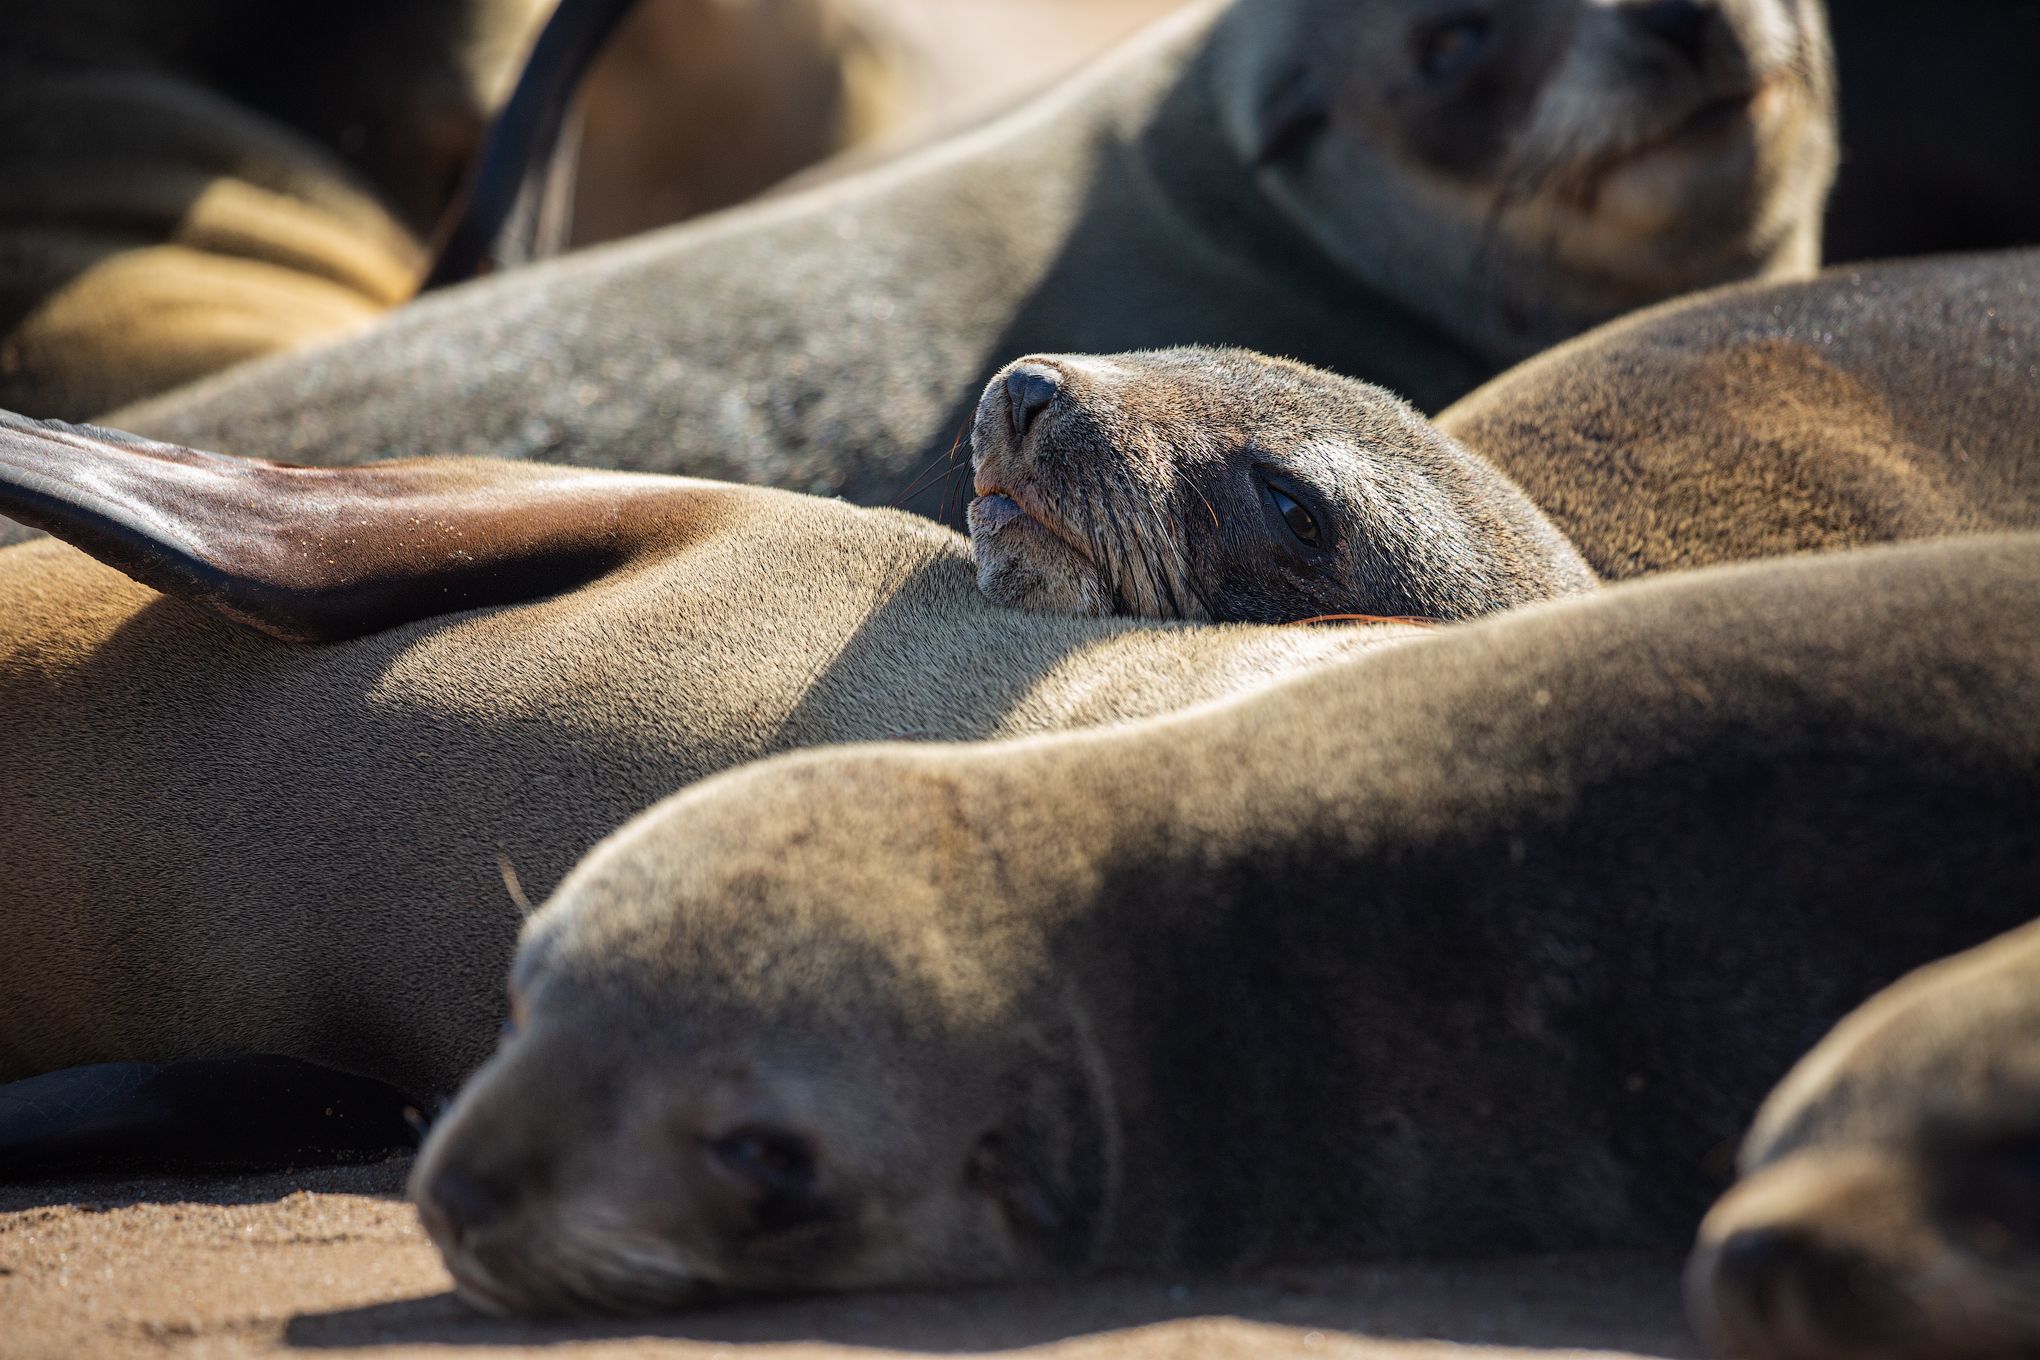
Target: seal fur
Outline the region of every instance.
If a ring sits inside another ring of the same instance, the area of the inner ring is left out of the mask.
[[[955,443],[992,369],[1015,353],[1124,350],[1194,342],[1250,346],[1377,382],[1432,410],[1542,345],[1678,288],[1806,271],[1833,144],[1819,7],[1803,0],[1740,0],[1718,7],[1707,51],[1690,60],[1669,49],[1624,5],[1507,0],[1489,37],[1434,79],[1424,74],[1438,16],[1429,0],[1276,0],[1227,6],[1204,0],[1012,116],[875,171],[805,193],[453,290],[315,358],[262,364],[120,415],[122,426],[197,446],[258,448],[295,461],[342,464],[400,453],[466,453],[674,471],[890,503]],[[1679,223],[1609,220],[1566,188],[1574,164],[1696,193],[1722,208],[1695,241]],[[1770,94],[1688,139],[1685,120],[1719,102],[1710,83],[1762,68]],[[1675,246],[1675,268],[1637,234]]]
[[[1572,546],[1507,479],[1379,387],[1244,351],[1182,349],[1115,356],[1031,356],[1006,367],[985,390],[972,430],[974,500],[968,516],[981,589],[1000,603],[1041,611],[1273,623],[1356,615],[1456,620],[1594,588],[1594,578]]]
[[[510,982],[516,1030],[435,1129],[413,1173],[421,1213],[466,1298],[495,1312],[669,1306],[741,1294],[1389,1255],[1455,1255],[1683,1243],[1727,1175],[1712,1154],[1733,1140],[1768,1087],[1842,1014],[1912,966],[2016,925],[2030,912],[2040,795],[2040,620],[2000,604],[2040,589],[2040,536],[1955,540],[1683,574],[1475,622],[1174,716],[1025,741],[804,752],[717,776],[644,813],[596,848],[528,924]]]
[[[1853,1012],[1798,1065],[1767,1101],[1742,1149],[1742,1181],[1707,1215],[1688,1275],[1694,1321],[1722,1352],[1754,1360],[1829,1360],[1830,1356],[1984,1360],[2030,1353],[2040,1346],[2040,1160],[2040,925],[2027,925],[1985,945],[1920,969]]]

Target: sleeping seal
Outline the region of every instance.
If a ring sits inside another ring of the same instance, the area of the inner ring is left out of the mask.
[[[1957,957],[1929,965],[1891,987],[1847,1018],[1797,1067],[1766,1103],[1741,1151],[1742,1182],[1706,1217],[1688,1278],[1694,1320],[1723,1353],[1747,1360],[2003,1360],[2040,1351],[2040,925],[2029,925]],[[2029,882],[2023,907],[2036,907]]]
[[[1068,84],[997,123],[845,182],[448,291],[318,356],[261,364],[122,414],[118,423],[177,441],[331,465],[408,453],[466,453],[690,473],[890,503],[962,434],[981,385],[1011,355],[1206,343],[1250,346],[1380,383],[1431,410],[1513,361],[1623,310],[1711,282],[1807,273],[1834,151],[1824,20],[1815,0],[1508,0],[1477,12],[1428,0],[1203,0]]]
[[[2040,875],[2040,612],[2002,605],[2040,592],[2040,535],[1944,541],[1681,574],[1461,625],[1182,714],[1024,741],[804,752],[717,776],[649,810],[599,845],[527,925],[509,985],[515,1030],[434,1131],[413,1173],[421,1214],[465,1297],[495,1312],[651,1308],[755,1291],[781,1292],[1397,1254],[1447,1255],[1685,1242],[1726,1176],[1713,1165],[1771,1085],[1846,1011],[1909,968],[2020,923]]]
[[[430,459],[343,470],[287,467],[7,416],[0,424],[0,508],[92,552],[134,581],[50,540],[0,551],[0,857],[0,929],[0,1080],[76,1065],[238,1054],[294,1056],[387,1081],[421,1097],[448,1090],[486,1054],[501,1006],[497,983],[519,920],[503,868],[543,892],[598,838],[653,801],[706,774],[775,750],[865,738],[980,738],[1140,717],[1256,688],[1293,669],[1423,635],[1405,626],[1318,630],[1065,618],[1000,609],[981,595],[965,540],[923,519],[757,488],[514,463]],[[1551,593],[1569,588],[1556,556]]]

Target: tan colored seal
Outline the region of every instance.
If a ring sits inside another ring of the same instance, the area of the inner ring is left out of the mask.
[[[1607,579],[1670,569],[1939,535],[2040,527],[2040,250],[1835,268],[1805,282],[1742,286],[1681,300],[1597,330],[1513,369],[1439,415],[1438,425],[1513,477]]]
[[[1024,358],[995,376],[980,404],[972,434],[975,498],[968,515],[981,589],[1001,603],[1038,611],[1273,623],[1346,615],[1458,619],[1593,588],[1595,579],[1570,544],[1508,480],[1380,388],[1245,351],[1181,349],[1104,357],[1059,355]]]
[[[145,3],[76,5],[60,0],[23,0],[8,7],[6,49],[0,53],[0,171],[10,202],[0,233],[0,405],[42,415],[91,416],[255,356],[356,330],[411,295],[425,267],[424,248],[543,9],[542,0],[367,0],[275,6],[241,0],[149,0]]]
[[[708,773],[776,750],[852,739],[1011,735],[1142,716],[1254,688],[1295,668],[1421,635],[1419,630],[1214,628],[1017,614],[982,597],[965,540],[920,518],[754,488],[520,464],[435,460],[336,470],[285,467],[9,417],[0,427],[0,509],[69,539],[146,584],[128,580],[59,541],[22,544],[0,557],[0,883],[0,929],[0,1080],[86,1063],[261,1052],[307,1059],[389,1081],[421,1097],[449,1089],[489,1051],[519,913],[504,885],[504,863],[540,895],[596,840],[647,804]]]
[[[1432,410],[1513,361],[1621,311],[1697,285],[1809,271],[1834,137],[1820,9],[1808,0],[1726,0],[1720,4],[1506,0],[1491,10],[1443,13],[1428,0],[1204,0],[1013,116],[882,168],[820,189],[446,292],[319,356],[258,365],[121,417],[127,427],[201,446],[248,448],[316,464],[452,451],[689,473],[890,503],[954,444],[992,370],[1014,354],[1125,350],[1193,342],[1250,346],[1379,383]]]
[[[1679,575],[1461,625],[1179,715],[1027,741],[803,752],[718,776],[651,809],[597,847],[527,926],[510,984],[517,1029],[435,1130],[413,1175],[422,1213],[465,1297],[496,1311],[666,1307],[725,1295],[1405,1254],[1441,1256],[1686,1241],[1721,1181],[1709,1154],[1735,1137],[1766,1090],[1840,1016],[1885,979],[2023,920],[2040,867],[2039,613],[2003,606],[2040,590],[2040,536],[1946,541]]]
[[[2040,925],[2030,925],[1957,957],[1927,966],[1887,989],[1841,1023],[1789,1076],[1766,1103],[1742,1149],[1742,1180],[1705,1220],[1688,1279],[1694,1320],[1722,1352],[1746,1360],[1997,1360],[2040,1350]]]

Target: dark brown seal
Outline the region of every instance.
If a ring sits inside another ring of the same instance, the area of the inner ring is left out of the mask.
[[[1201,0],[1087,73],[1004,119],[883,168],[810,192],[449,291],[393,318],[371,337],[212,381],[118,422],[161,437],[320,464],[457,452],[691,473],[889,504],[954,444],[991,372],[1016,353],[1125,351],[1196,342],[1247,346],[1370,380],[1432,410],[1533,351],[1627,309],[1708,283],[1809,272],[1834,140],[1821,10],[1809,0],[1734,0],[1718,5],[1505,0],[1490,10],[1443,12],[1429,0]]]
[[[1727,1176],[1720,1158],[1771,1085],[1843,1014],[1907,969],[2020,923],[2040,872],[2039,612],[2005,607],[2040,590],[2040,536],[1954,540],[1682,574],[1477,621],[1173,717],[1021,742],[808,752],[718,776],[639,816],[589,855],[527,926],[510,985],[517,1030],[434,1132],[414,1175],[422,1215],[466,1297],[493,1310],[646,1308],[726,1295],[1307,1259],[1683,1244]]]
[[[1742,1150],[1742,1182],[1707,1216],[1688,1276],[1694,1320],[1721,1352],[1745,1360],[2003,1360],[2040,1351],[2040,925],[2029,925],[1959,956],[1930,965],[1885,990],[1841,1023],[1784,1081],[1763,1108]],[[2040,907],[2028,883],[2024,908]]]
[[[1460,619],[1594,588],[1594,577],[1571,545],[1508,479],[1381,388],[1287,361],[1236,350],[1182,349],[1111,356],[1034,355],[996,374],[979,406],[972,432],[974,499],[968,516],[981,589],[1000,603],[1037,611],[1273,623],[1351,615]]]

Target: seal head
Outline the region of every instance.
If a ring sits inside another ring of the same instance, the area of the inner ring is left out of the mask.
[[[1817,263],[1820,210],[1835,170],[1834,91],[1824,9],[1814,0],[1305,0],[1280,6],[1238,6],[1215,48],[1236,153],[1258,164],[1260,185],[1277,209],[1354,275],[1481,345],[1525,356],[1597,320],[1676,293],[1764,273],[1810,271]]]
[[[670,824],[637,822],[602,844],[528,924],[511,981],[513,1029],[433,1131],[413,1173],[412,1196],[464,1299],[493,1313],[633,1312],[750,1294],[1016,1279],[1081,1271],[1092,1264],[1107,1212],[1114,1141],[1109,1095],[1081,1008],[1028,940],[984,932],[940,890],[862,911],[867,874],[798,887],[779,840],[738,872],[695,873],[657,849]],[[712,803],[690,827],[712,837],[739,832]],[[883,796],[869,805],[870,835],[897,841]],[[790,805],[789,835],[815,835]],[[557,1117],[532,1118],[535,1091]]]
[[[975,491],[968,520],[982,589],[998,603],[1038,612],[1277,623],[1340,615],[1461,619],[1594,588],[1594,576],[1571,544],[1507,478],[1382,388],[1249,351],[1189,348],[1103,357],[1055,355],[1022,359],[993,378],[979,406],[972,433]]]
[[[2030,926],[1902,978],[1843,1021],[1777,1088],[1759,1115],[1742,1151],[1743,1178],[1706,1217],[1687,1278],[1694,1324],[1724,1353],[1753,1360],[1841,1360],[1845,1357],[1928,1356],[1950,1360],[1991,1360],[2040,1352],[2040,1048],[2040,926]]]

